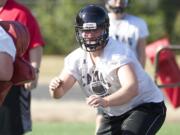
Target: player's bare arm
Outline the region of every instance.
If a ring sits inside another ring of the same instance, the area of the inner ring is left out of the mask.
[[[145,48],[146,46],[146,38],[140,38],[138,41],[137,49],[139,62],[140,62],[143,67],[144,68],[145,68],[146,60]]]
[[[130,65],[126,65],[118,69],[117,68],[117,73],[119,77],[119,80],[121,84],[121,88],[116,92],[108,96],[102,98],[102,97],[95,95],[90,96],[86,101],[88,105],[95,107],[101,106],[105,107],[112,106],[117,106],[122,105],[128,102],[137,95],[138,95],[138,84],[136,76],[131,65],[129,64]]]
[[[3,81],[8,81],[12,78],[13,72],[13,58],[8,54],[4,52],[0,52],[0,80]]]
[[[128,65],[124,65],[124,66],[119,68],[117,71],[117,72],[121,86],[121,88],[119,90],[112,94],[106,97],[103,98],[106,100],[108,100],[108,105],[111,106],[117,106],[122,105],[128,102],[134,98],[134,97],[138,95],[138,81],[132,66],[134,65],[128,64]]]
[[[53,98],[60,98],[70,89],[71,89],[74,84],[75,84],[76,80],[73,76],[69,74],[64,70],[63,70],[60,75],[61,76],[56,77],[52,79],[49,85],[49,89],[50,93]]]
[[[39,47],[36,47],[30,50],[29,54],[30,58],[30,62],[33,67],[35,68],[36,76],[35,80],[32,81],[28,83],[25,83],[24,87],[28,90],[31,90],[37,87],[38,83],[39,76],[39,72],[41,61],[42,56],[43,52],[43,47],[41,46],[37,46]]]

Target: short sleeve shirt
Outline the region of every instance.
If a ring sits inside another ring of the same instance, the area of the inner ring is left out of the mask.
[[[30,11],[29,9],[24,6],[14,2],[14,0],[8,0],[6,4],[2,9],[0,12],[0,20],[12,20],[17,21],[21,23],[27,27],[29,31],[30,35],[30,43],[28,49],[25,54],[25,58],[28,59],[29,54],[29,50],[38,46],[44,46],[44,42],[40,31],[39,26],[35,18]]]
[[[146,38],[149,34],[148,28],[146,23],[143,19],[129,14],[125,14],[125,16],[121,19],[115,19],[113,18],[111,13],[109,13],[110,22],[110,26],[109,30],[110,36],[111,36],[115,39],[119,41],[123,42],[127,45],[128,45],[130,49],[134,52],[137,57],[138,55],[137,50],[138,40],[141,38]]]
[[[93,64],[91,59],[89,53],[80,48],[74,51],[68,55],[65,59],[65,65],[64,69],[68,72],[67,73],[75,77],[81,87],[83,92],[88,96],[95,94],[101,96],[105,96],[113,93],[120,89],[121,85],[119,81],[119,78],[117,74],[117,69],[122,67],[130,63],[132,64],[136,74],[138,81],[139,90],[138,88],[139,93],[136,97],[126,104],[119,106],[104,108],[105,112],[109,115],[114,116],[118,116],[139,105],[140,104],[150,102],[162,102],[163,98],[162,94],[155,84],[154,84],[152,80],[143,69],[142,67],[136,58],[134,54],[127,46],[122,43],[110,38],[108,43],[99,57],[99,59],[95,65]],[[118,44],[122,44],[119,47]]]
[[[6,33],[4,29],[0,26],[0,52],[4,52],[10,55],[13,59],[14,62],[16,54],[16,49],[13,41],[11,37]]]

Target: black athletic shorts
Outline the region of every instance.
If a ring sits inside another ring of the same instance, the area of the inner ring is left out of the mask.
[[[6,107],[2,106],[0,106],[0,135],[11,135],[11,128],[9,122],[10,124],[10,119],[9,114],[10,116],[9,112],[10,113],[8,109]]]
[[[10,127],[10,129],[8,128],[9,131],[7,131],[12,133],[12,135],[21,135],[27,132],[32,130],[32,126],[31,115],[30,106],[31,94],[29,90],[25,90],[24,87],[20,86],[13,86],[12,88],[5,99],[4,104],[3,102],[3,107],[7,108],[6,109],[5,112],[7,113],[6,116],[6,126]],[[7,129],[6,127],[5,131]],[[5,135],[7,134],[2,134]],[[3,116],[0,116],[1,117]]]
[[[166,115],[166,108],[164,102],[160,102],[162,103],[144,103],[120,116],[115,116],[111,117],[103,113],[103,118],[101,122],[100,126],[97,132],[97,135],[155,135],[164,123]]]

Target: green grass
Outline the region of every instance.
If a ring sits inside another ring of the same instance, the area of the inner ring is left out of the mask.
[[[95,126],[94,123],[87,123],[73,122],[75,123],[69,122],[34,122],[33,128],[33,132],[26,134],[27,135],[94,135]],[[165,123],[158,133],[156,134],[159,135],[178,135],[180,132],[180,123]]]
[[[83,123],[73,122],[75,123],[69,122],[49,122],[51,123],[45,122],[34,122],[33,127],[33,132],[26,134],[27,135],[93,135],[94,133],[94,128],[95,130],[94,123]]]
[[[179,135],[180,133],[180,123],[165,123],[158,133],[157,135]]]

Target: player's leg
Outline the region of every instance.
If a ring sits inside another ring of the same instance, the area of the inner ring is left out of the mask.
[[[23,87],[19,86],[13,86],[7,96],[3,104],[3,106],[5,106],[9,109],[10,113],[11,130],[13,133],[13,135],[24,135],[26,132],[31,131],[31,120],[30,103],[30,95],[31,95],[30,91],[24,89]]]
[[[120,135],[155,135],[161,127],[163,124],[165,120],[166,112],[166,108],[164,104],[165,103],[146,103],[148,104],[144,104],[131,111],[129,116],[126,118],[122,124],[121,131],[122,134]]]
[[[0,135],[11,135],[11,126],[10,122],[11,124],[10,118],[10,114],[8,113],[10,113],[8,109],[9,108],[3,107],[5,106],[0,106]]]
[[[97,114],[96,119],[96,124],[95,135],[100,127],[103,117],[101,114]]]
[[[100,109],[98,107],[96,117],[96,122],[95,120],[96,124],[95,133],[96,135],[99,129],[102,125],[104,112]]]

